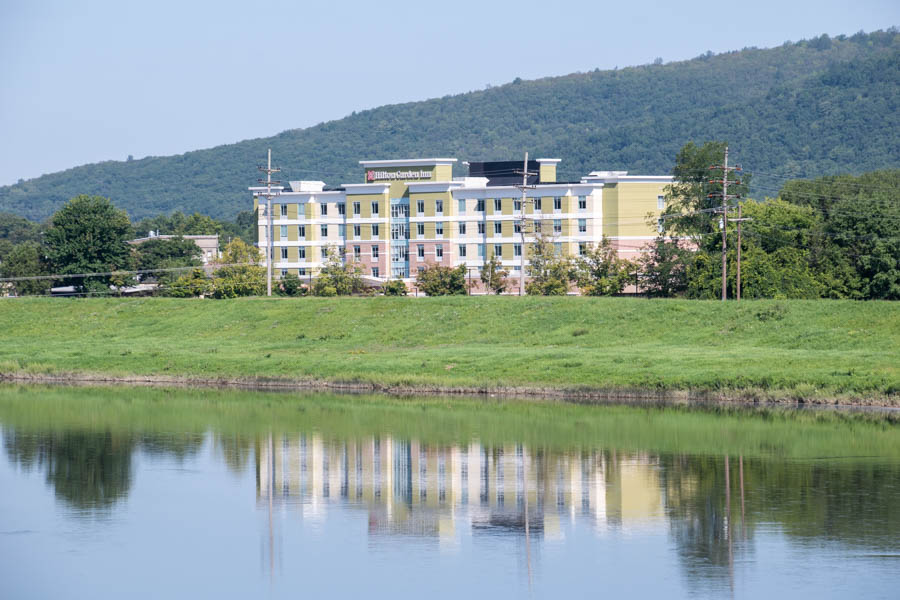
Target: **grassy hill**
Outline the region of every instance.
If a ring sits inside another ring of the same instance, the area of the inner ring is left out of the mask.
[[[0,352],[0,379],[5,374],[100,373],[114,377],[138,375],[201,379],[278,379],[287,383],[310,380],[421,388],[516,388],[564,391],[592,390],[695,391],[817,401],[830,398],[900,403],[900,308],[896,303],[836,301],[756,301],[732,302],[607,298],[475,297],[191,300],[161,298],[76,300],[43,298],[1,299],[0,322],[6,324]]]
[[[179,210],[229,218],[251,205],[246,188],[256,182],[256,165],[263,161],[269,146],[286,179],[322,179],[331,184],[361,180],[358,159],[421,156],[455,156],[463,160],[516,159],[527,149],[534,155],[562,157],[561,178],[575,178],[593,169],[621,169],[643,173],[669,173],[677,150],[688,140],[728,139],[736,159],[753,172],[757,195],[775,195],[784,179],[847,172],[855,173],[900,165],[900,34],[894,29],[833,39],[826,36],[769,49],[748,49],[717,55],[708,53],[693,60],[524,81],[444,98],[380,107],[305,129],[173,156],[86,165],[0,188],[0,210],[42,220],[76,193],[107,195],[135,219]]]

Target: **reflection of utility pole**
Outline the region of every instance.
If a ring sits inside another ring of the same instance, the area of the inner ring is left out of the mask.
[[[528,175],[533,175],[536,173],[528,171],[528,153],[526,151],[522,171],[523,180],[521,185],[517,186],[520,190],[522,194],[520,205],[520,213],[518,217],[514,222],[519,224],[520,234],[520,261],[519,292],[520,297],[524,295],[525,269],[525,207],[527,202],[527,190],[535,188],[537,186],[529,186],[527,181]]]
[[[727,454],[725,456],[725,487],[726,509],[726,513],[725,534],[727,539],[728,549],[729,581],[732,593],[734,588],[733,567],[733,552],[731,530],[731,517],[730,494],[730,485],[729,458]]]
[[[281,170],[278,168],[272,168],[271,161],[271,149],[269,149],[267,167],[258,167],[258,170],[267,174],[266,180],[258,179],[258,183],[266,183],[266,194],[265,194],[267,202],[266,212],[267,216],[267,242],[266,246],[267,260],[267,296],[272,296],[272,274],[273,252],[273,231],[271,201],[273,196],[271,188],[273,184],[277,185],[281,182],[271,180],[271,174]]]
[[[742,453],[739,457],[739,471],[740,483],[741,505],[742,538],[742,539],[746,539],[745,515],[744,494],[744,479],[743,460]]]
[[[527,458],[528,454],[523,451],[523,465],[524,475],[523,479],[524,495],[525,527],[525,538],[526,558],[529,589],[531,593],[532,583],[532,574],[530,548],[530,532],[528,498],[528,475],[529,471]]]
[[[275,486],[275,463],[273,442],[271,432],[268,437],[269,481],[268,506],[269,545],[270,581],[274,583],[274,549],[273,520],[272,514],[273,508],[273,498]]]

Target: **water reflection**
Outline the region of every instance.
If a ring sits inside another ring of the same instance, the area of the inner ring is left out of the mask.
[[[0,480],[5,496],[14,498],[20,473],[36,473],[85,532],[98,524],[112,526],[147,506],[178,524],[172,535],[206,511],[217,512],[215,526],[253,517],[237,546],[260,546],[263,572],[273,583],[293,576],[288,566],[297,560],[298,546],[345,545],[348,552],[362,536],[367,554],[353,568],[364,568],[370,559],[400,551],[410,554],[410,568],[433,569],[418,553],[466,554],[490,561],[515,556],[519,585],[539,587],[569,547],[586,556],[641,546],[670,561],[688,596],[740,590],[743,568],[766,561],[776,538],[794,550],[806,548],[863,556],[897,556],[900,533],[900,461],[889,451],[880,456],[853,455],[782,457],[790,447],[780,436],[775,452],[744,453],[745,442],[717,453],[692,449],[721,432],[718,421],[696,423],[694,413],[676,414],[661,432],[682,440],[686,426],[694,426],[694,439],[685,451],[657,450],[642,443],[625,450],[613,443],[592,442],[585,434],[574,443],[540,429],[541,413],[520,430],[496,429],[488,434],[461,428],[453,435],[441,434],[447,420],[421,426],[419,412],[401,413],[409,425],[388,434],[391,412],[376,426],[340,428],[360,417],[340,406],[273,431],[273,419],[256,428],[201,422],[190,431],[179,431],[175,419],[154,430],[145,412],[129,421],[120,416],[94,427],[80,420],[78,427],[41,428],[47,415],[32,420],[28,412],[3,421],[2,436],[13,484]],[[650,413],[634,412],[634,425],[619,411],[620,422],[638,432]],[[25,529],[17,523],[4,523],[0,513],[0,531]],[[326,542],[314,536],[325,530],[339,534]],[[199,492],[224,480],[235,486]],[[579,432],[580,412],[567,432]],[[808,434],[817,448],[829,445]],[[190,510],[184,506],[191,498],[199,498]],[[847,437],[859,435],[847,426]],[[209,506],[227,499],[224,507]]]

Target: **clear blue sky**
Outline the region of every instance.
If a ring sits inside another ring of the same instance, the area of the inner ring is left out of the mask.
[[[896,0],[758,0],[744,2],[630,0],[625,2],[572,1],[518,2],[460,1],[379,2],[177,1],[80,0],[76,1],[0,0],[0,184],[101,160],[171,154],[268,135],[345,116],[355,110],[458,93],[508,81],[646,63],[657,57],[670,61],[750,46],[769,47],[824,33],[835,35],[883,29],[900,23],[900,3]]]

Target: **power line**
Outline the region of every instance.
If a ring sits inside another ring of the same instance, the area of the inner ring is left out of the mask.
[[[64,273],[58,274],[29,276],[9,277],[0,278],[0,282],[30,281],[35,280],[50,280],[106,276],[121,275],[126,275],[131,274],[135,275],[165,272],[189,271],[199,269],[219,269],[225,267],[250,266],[259,266],[255,263],[226,263],[222,264],[196,266],[135,270],[122,270],[103,272],[81,273],[70,274]]]

